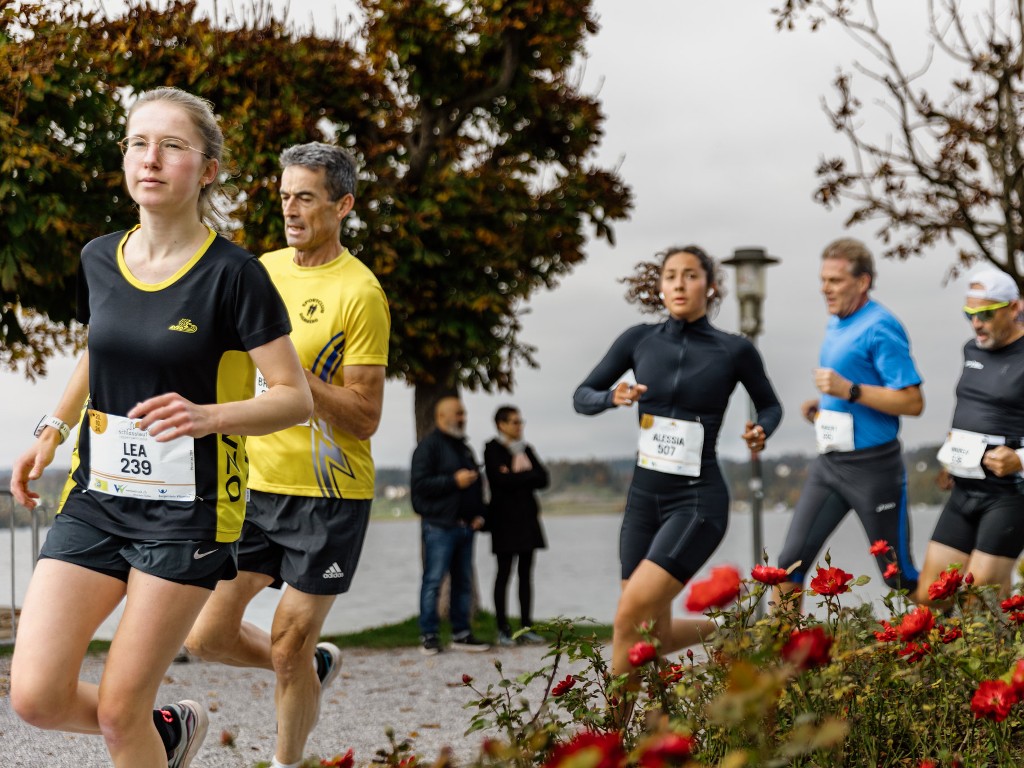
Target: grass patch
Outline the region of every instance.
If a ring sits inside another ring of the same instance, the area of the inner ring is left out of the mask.
[[[389,624],[345,634],[328,636],[323,638],[343,648],[359,648],[382,649],[416,647],[420,644],[418,618],[414,616],[401,622]],[[495,617],[491,612],[479,611],[472,622],[472,631],[478,638],[496,644],[498,632]],[[580,632],[593,632],[599,640],[607,641],[611,639],[612,630],[610,625],[586,622],[578,625]],[[448,621],[441,621],[441,639],[445,644],[451,641],[451,629]],[[513,630],[518,629],[518,624],[513,621]]]

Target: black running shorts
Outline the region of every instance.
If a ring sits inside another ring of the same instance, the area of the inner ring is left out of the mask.
[[[154,540],[132,540],[110,534],[66,513],[60,513],[56,517],[40,551],[40,558],[49,558],[74,564],[127,582],[131,568],[176,583],[214,589],[218,581],[234,579],[236,572],[236,544],[193,540],[160,541]]]
[[[687,583],[710,557],[727,532],[729,497],[724,483],[699,483],[668,493],[654,493],[634,486],[630,488],[620,533],[619,543],[622,580],[628,579],[642,560],[649,560],[660,566],[681,582]]]
[[[251,491],[239,545],[239,570],[265,574],[274,579],[272,586],[278,588],[284,583],[304,593],[322,595],[338,595],[348,591],[359,560],[369,519],[372,501],[297,496]]]
[[[931,537],[933,541],[967,554],[976,550],[989,555],[1016,559],[1024,549],[1024,496],[1015,493],[1007,494],[995,494],[963,489],[958,483],[954,488],[941,513]]]

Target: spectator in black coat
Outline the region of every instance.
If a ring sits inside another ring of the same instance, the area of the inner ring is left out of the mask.
[[[485,445],[485,468],[491,494],[486,523],[492,536],[492,549],[497,558],[497,571],[494,589],[494,600],[500,645],[513,645],[512,633],[507,614],[507,589],[514,561],[518,558],[518,581],[522,628],[532,625],[532,571],[534,551],[546,546],[539,518],[540,509],[535,492],[548,486],[549,480],[548,472],[529,445],[522,440],[524,419],[515,407],[503,406],[494,414],[498,435]],[[520,642],[539,643],[544,639],[530,630],[519,636]]]

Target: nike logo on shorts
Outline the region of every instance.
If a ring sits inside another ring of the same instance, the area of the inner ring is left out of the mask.
[[[193,556],[193,558],[197,560],[205,557],[219,551],[219,548],[213,548],[215,549],[205,552],[201,553],[199,549],[196,550]]]

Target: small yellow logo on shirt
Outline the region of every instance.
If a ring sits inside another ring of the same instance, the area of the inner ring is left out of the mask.
[[[169,326],[169,330],[187,333],[197,333],[198,327],[186,318],[181,318],[177,324]]]

